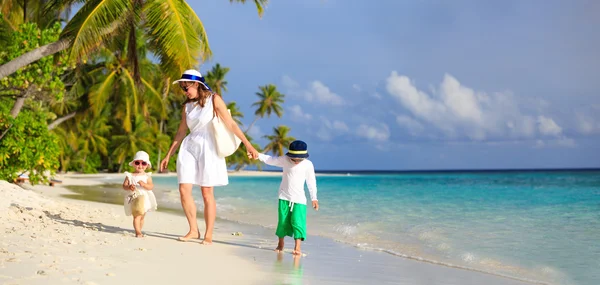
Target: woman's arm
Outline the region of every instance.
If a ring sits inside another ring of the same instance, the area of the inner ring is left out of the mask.
[[[219,95],[214,98],[214,107],[219,118],[223,120],[224,124],[239,138],[243,141],[242,142],[246,147],[247,152],[251,155],[253,159],[258,158],[258,153],[256,150],[248,140],[243,132],[236,123],[233,119],[228,111],[224,101],[223,100],[220,95]]]
[[[167,168],[170,157],[175,151],[185,136],[187,132],[187,127],[186,118],[185,107],[186,109],[185,105],[182,109],[181,119],[177,132],[170,148],[165,157],[161,162],[160,167],[160,171],[162,171]]]

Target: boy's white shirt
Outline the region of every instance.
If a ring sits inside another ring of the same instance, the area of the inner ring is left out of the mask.
[[[259,160],[269,165],[282,167],[283,171],[282,179],[279,190],[279,199],[286,200],[295,203],[306,205],[307,200],[304,189],[304,183],[306,182],[309,192],[312,201],[317,201],[317,189],[315,172],[312,162],[306,159],[297,164],[292,162],[289,157],[285,156],[274,157],[266,154],[259,153]]]

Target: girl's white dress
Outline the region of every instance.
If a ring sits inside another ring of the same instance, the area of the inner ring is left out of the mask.
[[[145,199],[144,204],[145,210],[144,208],[144,213],[157,210],[157,204],[155,196],[152,190],[147,190],[140,186],[138,182],[140,181],[147,182],[147,178],[152,175],[149,173],[145,173],[142,175],[131,175],[133,174],[125,171],[125,175],[129,178],[130,182],[136,186],[136,190],[133,191],[138,195],[140,195]],[[124,206],[126,216],[131,216],[132,214],[130,199],[129,197],[132,191],[126,191],[127,195],[125,195],[124,200]]]
[[[198,103],[193,102],[185,104],[186,121],[187,125],[190,130],[190,134],[182,141],[179,151],[177,161],[177,174],[179,184],[188,183],[201,186],[223,186],[228,184],[228,180],[227,169],[225,159],[218,156],[216,149],[214,138],[214,131],[211,126],[211,122],[213,118],[213,104],[211,95],[206,101],[205,107],[201,107]]]

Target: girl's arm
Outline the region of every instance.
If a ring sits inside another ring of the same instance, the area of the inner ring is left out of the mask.
[[[243,141],[242,142],[246,147],[247,152],[251,155],[253,159],[258,158],[258,152],[252,145],[248,140],[243,132],[236,123],[233,119],[228,111],[224,101],[219,94],[212,95],[217,97],[214,98],[214,107],[219,118],[223,120],[224,124],[239,138]]]
[[[126,190],[130,191],[135,190],[135,185],[131,185],[129,179],[126,177],[124,181],[122,186],[124,190]]]
[[[185,105],[182,109],[181,119],[177,132],[170,148],[165,157],[161,162],[160,167],[160,171],[162,171],[167,168],[170,157],[175,151],[185,136],[187,132],[186,114],[185,111],[186,106]]]
[[[147,190],[152,190],[153,188],[153,182],[151,177],[149,175],[147,178],[147,182],[139,181],[140,186]]]

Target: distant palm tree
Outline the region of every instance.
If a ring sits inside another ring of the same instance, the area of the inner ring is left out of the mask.
[[[234,167],[234,171],[238,171],[250,165],[256,166],[259,170],[262,169],[262,163],[258,160],[253,159],[249,159],[247,155],[247,151],[244,146],[240,146],[231,156],[226,157],[227,168]],[[260,152],[261,150],[259,145],[253,142],[253,138],[246,134],[246,137],[251,143],[256,150]]]
[[[109,142],[106,136],[109,132],[111,128],[107,123],[108,116],[104,115],[94,117],[88,117],[77,124],[77,138],[79,147],[78,148],[79,150],[77,154],[81,160],[81,172],[83,172],[85,167],[87,157],[92,153],[100,152],[99,153],[107,156],[107,147]]]
[[[239,126],[243,125],[243,124],[240,119],[244,117],[243,113],[239,110],[235,101],[233,101],[227,104],[227,110],[228,108],[233,119]]]
[[[277,156],[282,156],[285,154],[284,149],[288,148],[289,144],[295,140],[295,138],[288,135],[290,131],[290,128],[286,126],[281,125],[276,128],[273,128],[273,135],[268,135],[262,136],[270,141],[264,149],[264,152],[270,152]]]
[[[142,116],[136,116],[134,125],[132,131],[121,135],[117,135],[113,136],[114,151],[113,154],[119,166],[118,172],[121,172],[123,164],[126,158],[131,157],[139,150],[145,150],[154,149],[153,129],[149,126]]]
[[[280,118],[283,114],[283,109],[281,105],[284,101],[285,95],[281,93],[277,90],[276,86],[272,84],[261,86],[259,88],[261,92],[257,92],[256,95],[261,99],[251,105],[254,106],[259,106],[255,112],[256,117],[255,118],[246,131],[247,132],[252,128],[255,123],[259,118],[263,118],[266,114],[269,117],[273,112]]]
[[[229,72],[230,68],[226,67],[221,67],[218,62],[205,76],[206,82],[213,91],[223,97],[223,93],[227,91],[227,83],[228,83],[225,79],[226,74]]]

